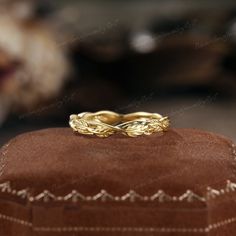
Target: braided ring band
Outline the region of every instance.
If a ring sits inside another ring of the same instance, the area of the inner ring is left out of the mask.
[[[77,115],[71,115],[69,123],[71,128],[76,132],[87,135],[95,135],[99,137],[107,137],[115,133],[121,133],[128,136],[132,137],[136,137],[142,135],[150,135],[157,132],[163,132],[167,130],[170,124],[168,117],[164,117],[157,113],[137,112],[124,115],[109,111],[100,111],[93,113],[87,112],[81,113]]]

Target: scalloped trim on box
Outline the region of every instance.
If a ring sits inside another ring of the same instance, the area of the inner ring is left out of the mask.
[[[206,202],[211,199],[236,191],[236,184],[228,180],[225,188],[217,190],[210,187],[207,188],[206,196],[201,196],[197,194],[190,190],[188,190],[180,196],[172,196],[166,193],[162,190],[156,191],[158,192],[150,196],[144,196],[139,194],[133,190],[130,190],[127,194],[120,196],[115,196],[111,194],[104,190],[101,191],[95,195],[91,196],[86,196],[82,194],[76,190],[74,190],[70,193],[64,196],[58,196],[54,194],[47,190],[45,190],[41,193],[35,196],[30,193],[28,189],[16,190],[11,187],[10,182],[5,182],[7,183],[0,184],[0,193],[4,193],[26,200],[30,202],[52,202],[50,201],[59,202],[70,202],[75,203],[79,201],[85,201],[89,202],[94,201],[98,201],[105,202],[109,201],[118,202],[134,202],[138,201],[149,202],[156,202],[154,201],[163,202],[194,202],[192,201]]]
[[[46,190],[35,196],[30,193],[28,189],[17,190],[12,188],[10,182],[7,182],[0,184],[0,194],[8,194],[21,199],[24,199],[30,202],[48,202],[52,201],[61,202],[71,202],[75,203],[79,201],[99,201],[104,202],[109,201],[124,202],[128,201],[129,202],[141,201],[148,202],[164,202],[168,201],[177,202],[190,202],[194,201],[207,202],[209,199],[216,198],[229,193],[235,192],[236,188],[236,184],[228,180],[224,189],[214,189],[208,186],[205,196],[201,196],[188,189],[184,194],[177,196],[173,196],[169,195],[162,190],[160,190],[155,194],[151,196],[143,196],[131,190],[126,194],[122,196],[113,196],[103,189],[97,194],[93,196],[85,196],[75,190],[64,196],[57,196],[49,191]],[[0,213],[0,220],[6,221],[26,227],[31,229],[35,232],[52,232],[56,233],[67,232],[86,232],[90,233],[103,232],[114,232],[123,233],[127,232],[138,233],[151,233],[155,234],[164,233],[194,233],[205,234],[236,222],[236,217],[227,218],[217,222],[209,224],[205,227],[182,228],[174,227],[88,227],[84,226],[54,227],[35,227],[31,221],[27,221]],[[235,145],[232,143],[232,150],[234,161],[236,161],[236,152]]]
[[[13,196],[26,200],[30,202],[47,202],[51,201],[58,202],[71,202],[75,203],[79,201],[99,201],[104,202],[108,201],[121,202],[134,202],[139,201],[148,202],[152,202],[156,201],[161,202],[194,202],[192,201],[206,202],[211,199],[236,191],[236,183],[234,183],[229,180],[228,179],[225,188],[221,189],[215,189],[208,186],[205,196],[201,196],[195,193],[191,190],[187,190],[186,192],[179,196],[174,196],[167,194],[164,190],[159,190],[154,194],[150,196],[144,196],[139,194],[133,190],[130,191],[124,195],[120,196],[115,196],[109,193],[105,190],[101,190],[100,192],[95,195],[91,196],[86,196],[75,190],[72,191],[66,195],[62,196],[59,196],[53,193],[48,190],[45,190],[34,197],[30,192],[28,188],[20,190],[12,189],[10,182],[7,182],[0,184],[0,193],[6,193]],[[232,142],[232,152],[234,161],[236,161],[236,147]],[[4,147],[3,156],[8,152]],[[9,144],[6,145],[8,148]]]

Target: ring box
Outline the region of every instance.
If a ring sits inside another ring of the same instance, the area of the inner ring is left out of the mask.
[[[188,235],[221,236],[231,236],[236,234],[236,149],[232,141],[219,135],[192,129],[171,129],[163,134],[156,134],[134,138],[126,137],[122,135],[113,135],[108,138],[100,138],[92,136],[76,135],[68,128],[55,128],[28,133],[18,136],[2,147],[0,157],[0,236],[130,236],[138,235],[151,236],[184,236]]]

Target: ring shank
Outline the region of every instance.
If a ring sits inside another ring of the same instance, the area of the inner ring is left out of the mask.
[[[134,112],[136,113],[132,113],[124,115],[123,116],[123,122],[132,121],[134,120],[146,118],[151,119],[159,119],[163,118],[160,114],[156,113],[140,112]]]
[[[169,126],[169,121],[168,117],[164,117],[158,113],[138,112],[127,114],[120,114],[110,111],[101,111],[93,113],[89,112],[84,112],[77,115],[70,115],[70,125],[73,130],[79,133],[91,135],[96,135],[100,137],[107,137],[115,133],[120,133],[124,134],[128,136],[135,137],[143,134],[148,135],[157,132],[162,132],[167,130]]]
[[[122,116],[117,113],[109,111],[98,111],[100,112],[92,113],[86,113],[83,117],[89,120],[97,120],[103,123],[110,125],[114,125],[120,123],[122,119]]]

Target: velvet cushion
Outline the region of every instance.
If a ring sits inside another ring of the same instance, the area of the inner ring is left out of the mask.
[[[98,236],[169,235],[192,235],[229,236],[236,235],[236,179],[236,151],[232,142],[225,138],[214,134],[192,129],[171,129],[162,135],[156,134],[135,138],[131,138],[120,135],[114,135],[108,138],[99,138],[74,134],[69,128],[56,128],[27,133],[13,139],[1,149],[0,164],[0,236],[73,236],[77,235]]]

